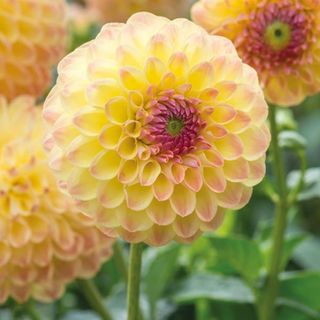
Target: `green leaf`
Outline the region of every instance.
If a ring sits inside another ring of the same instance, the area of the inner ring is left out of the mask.
[[[293,255],[295,261],[300,265],[306,269],[320,270],[320,256],[319,252],[320,244],[320,239],[316,237],[312,236],[310,236],[298,246]]]
[[[304,186],[298,198],[300,201],[304,201],[315,198],[320,198],[320,168],[309,168],[306,172],[304,178]],[[300,171],[294,171],[289,174],[288,179],[288,185],[291,186],[297,185],[296,184],[300,176]]]
[[[177,268],[177,259],[179,255],[180,246],[176,244],[172,244],[164,247],[158,248],[149,248],[144,251],[143,261],[144,261],[143,269],[142,273],[143,277],[143,286],[144,292],[148,298],[151,307],[152,313],[155,313],[155,308],[157,300],[159,299],[168,285],[175,272]]]
[[[277,299],[277,304],[279,307],[276,314],[277,315],[276,319],[279,320],[285,320],[287,319],[294,320],[320,319],[320,313],[317,311],[308,307],[308,306],[301,304],[296,301],[280,298],[281,299]]]
[[[281,274],[280,280],[280,292],[279,296],[282,298],[285,298],[307,306],[310,308],[317,310],[320,310],[320,300],[319,296],[320,288],[320,272],[289,272]]]
[[[89,311],[70,311],[72,312],[68,312],[61,320],[100,320],[100,318],[95,312]]]
[[[190,303],[197,299],[208,299],[228,302],[245,303],[251,303],[255,300],[253,294],[250,289],[241,279],[233,277],[227,277],[216,274],[204,274],[194,274],[189,277],[178,284],[172,296],[173,300],[177,303]]]
[[[228,237],[222,238],[214,236],[208,236],[208,238],[214,247],[217,251],[220,258],[228,261],[235,269],[238,272],[243,276],[249,281],[251,282],[258,277],[259,273],[263,266],[263,258],[258,245],[254,241],[238,237]]]
[[[304,137],[297,132],[295,131],[286,130],[279,133],[279,144],[281,148],[291,149],[296,150],[304,150],[306,147],[307,143]]]

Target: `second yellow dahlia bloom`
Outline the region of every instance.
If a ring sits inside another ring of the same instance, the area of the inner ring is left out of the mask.
[[[111,247],[114,242],[95,227],[92,220],[78,212],[72,200],[60,193],[57,187],[55,178],[48,167],[46,156],[42,148],[43,130],[40,110],[33,105],[33,99],[28,97],[20,97],[7,104],[4,98],[0,96],[0,126],[1,130],[0,141],[0,304],[10,296],[19,302],[24,302],[31,298],[46,302],[53,300],[62,295],[65,285],[78,277],[83,278],[91,277],[97,272],[101,265],[111,254]]]
[[[209,35],[202,29],[186,19],[169,20],[146,13],[132,15],[126,24],[106,24],[97,38],[74,51],[60,63],[57,83],[45,102],[44,115],[49,131],[45,144],[50,153],[50,166],[57,173],[62,190],[77,200],[80,210],[95,218],[98,225],[110,236],[120,236],[131,242],[143,241],[153,245],[161,245],[173,239],[180,241],[190,241],[205,231],[215,229],[221,222],[226,208],[239,209],[247,203],[251,195],[252,187],[261,180],[265,172],[265,154],[269,141],[269,133],[265,123],[267,115],[267,107],[254,70],[240,60],[232,43],[225,38]]]
[[[320,1],[315,0],[201,0],[192,7],[192,17],[194,21],[202,26],[211,33],[225,36],[233,41],[242,59],[257,70],[267,101],[284,106],[291,106],[299,104],[309,95],[317,93],[320,89]]]
[[[51,74],[53,66],[56,64],[65,52],[66,48],[66,16],[64,0],[0,0],[0,94],[10,100],[22,94],[29,94],[35,97],[41,97],[48,88],[51,82]]]

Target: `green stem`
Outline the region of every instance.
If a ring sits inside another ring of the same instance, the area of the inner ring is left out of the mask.
[[[279,133],[277,128],[276,117],[276,107],[271,105],[269,111],[270,125],[272,137],[271,145],[273,157],[273,167],[277,185],[279,197],[276,206],[276,214],[273,233],[271,258],[266,285],[262,299],[260,309],[260,320],[274,320],[274,314],[275,304],[278,292],[278,276],[281,270],[281,262],[285,231],[287,222],[288,204],[288,195],[284,162],[283,155],[279,145],[278,137]]]
[[[103,304],[103,299],[96,287],[92,281],[88,280],[78,279],[78,283],[81,288],[83,293],[90,304],[95,311],[100,315],[101,319],[106,320],[112,320],[112,317],[106,308],[105,304]]]
[[[113,247],[113,256],[118,269],[120,270],[121,275],[123,279],[127,284],[128,281],[128,269],[127,264],[123,255],[122,249],[120,244],[117,240]]]
[[[141,261],[142,259],[142,244],[131,244],[130,251],[129,271],[128,282],[127,296],[128,316],[128,320],[141,320],[140,313],[139,305],[140,285]]]
[[[25,306],[25,310],[26,310],[30,318],[30,319],[35,320],[40,320],[42,319],[40,315],[37,310],[31,302],[28,302]]]

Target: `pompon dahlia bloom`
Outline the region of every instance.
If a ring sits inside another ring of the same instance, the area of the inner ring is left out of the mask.
[[[22,97],[13,100],[11,104],[7,104],[4,98],[0,98],[0,125],[1,129],[0,142],[0,291],[0,304],[10,296],[19,302],[23,302],[30,298],[34,298],[41,301],[48,302],[60,296],[63,292],[65,285],[77,277],[86,278],[94,275],[98,270],[102,262],[106,260],[111,254],[111,246],[114,241],[106,236],[94,226],[92,220],[77,211],[72,200],[58,191],[55,178],[48,167],[45,154],[42,148],[43,130],[40,110],[34,107],[32,98]]]
[[[225,36],[233,41],[242,59],[257,70],[267,99],[271,102],[284,106],[298,105],[306,96],[314,94],[320,90],[320,29],[319,25],[320,19],[320,1],[316,0],[248,0],[199,0],[192,9],[193,20],[212,33]]]
[[[90,7],[96,9],[100,15],[101,21],[104,22],[124,22],[133,14],[140,11],[148,11],[156,14],[165,16],[169,18],[186,17],[189,15],[190,8],[194,0],[86,0],[89,6]]]
[[[237,209],[244,206],[250,198],[252,187],[261,180],[265,172],[265,154],[269,141],[269,133],[266,127],[267,107],[254,70],[241,62],[232,43],[223,37],[209,35],[201,28],[186,19],[169,20],[146,13],[132,15],[126,24],[106,24],[96,39],[82,46],[66,57],[59,65],[57,83],[45,102],[44,116],[49,128],[46,145],[50,153],[50,166],[59,175],[61,189],[77,200],[80,210],[96,219],[97,224],[110,236],[120,236],[130,242],[145,242],[152,245],[161,245],[173,239],[184,242],[192,241],[203,232],[216,229],[221,222],[225,208]]]
[[[40,97],[48,87],[51,81],[51,76],[52,68],[64,54],[66,47],[65,5],[63,0],[0,0],[0,94],[6,97],[10,100],[22,94],[29,94],[36,97]]]

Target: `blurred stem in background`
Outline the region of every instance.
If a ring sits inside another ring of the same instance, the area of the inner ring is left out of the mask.
[[[93,282],[90,280],[85,280],[79,279],[78,282],[79,285],[82,290],[82,292],[94,310],[100,315],[101,319],[106,320],[112,320],[112,317],[108,311],[106,307],[106,304],[103,303],[103,299]]]
[[[128,320],[142,320],[139,303],[140,289],[140,281],[142,253],[142,244],[131,244],[130,248],[129,271],[128,277],[127,298]]]
[[[276,180],[278,196],[276,203],[276,212],[272,240],[272,246],[270,266],[268,270],[266,286],[263,291],[260,303],[260,320],[273,320],[276,300],[278,292],[278,277],[281,270],[281,260],[286,226],[289,207],[288,202],[288,190],[286,180],[286,172],[285,170],[283,154],[279,144],[279,131],[277,127],[276,116],[277,110],[277,106],[270,105],[269,112],[269,116],[272,139],[271,144],[273,169]]]

